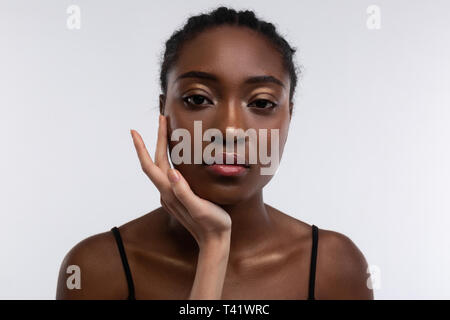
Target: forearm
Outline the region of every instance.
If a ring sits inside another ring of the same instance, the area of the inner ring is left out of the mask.
[[[217,300],[221,299],[224,280],[227,268],[230,246],[230,233],[215,240],[199,246],[199,255],[197,263],[196,273],[192,288],[189,296],[189,300]]]

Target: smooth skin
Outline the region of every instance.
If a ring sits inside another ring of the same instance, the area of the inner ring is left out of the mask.
[[[312,240],[311,226],[264,203],[262,190],[273,176],[260,175],[260,164],[252,165],[244,175],[239,177],[221,177],[211,173],[201,164],[180,164],[171,169],[167,151],[171,151],[176,142],[167,141],[175,128],[186,128],[193,138],[193,120],[202,120],[203,130],[216,127],[225,134],[226,128],[280,129],[280,157],[287,139],[291,117],[289,95],[290,82],[279,53],[265,37],[247,28],[232,26],[220,26],[203,32],[183,45],[176,63],[168,74],[168,88],[166,94],[160,96],[160,114],[157,146],[153,163],[142,138],[137,131],[130,131],[142,169],[160,193],[162,206],[119,227],[134,280],[137,299],[307,299]],[[117,246],[112,233],[108,231],[90,237],[80,242],[69,251],[61,264],[56,295],[56,299],[127,299],[128,289]],[[364,256],[351,239],[341,233],[320,228],[317,262],[315,292],[316,299],[373,299],[373,291],[368,288],[368,265]],[[81,289],[68,289],[66,285],[68,265],[78,265],[81,270]],[[261,75],[269,75],[279,80],[282,84],[269,81],[247,81]],[[191,71],[204,72],[200,74],[179,77]]]

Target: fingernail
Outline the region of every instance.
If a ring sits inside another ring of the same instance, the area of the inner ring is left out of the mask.
[[[173,182],[173,183],[178,181],[179,180],[179,176],[175,169],[172,169],[172,168],[168,170],[168,177],[171,182]]]

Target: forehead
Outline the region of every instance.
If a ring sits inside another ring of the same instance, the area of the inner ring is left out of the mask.
[[[287,86],[289,82],[289,76],[284,67],[282,57],[271,42],[263,35],[246,27],[230,26],[220,26],[203,31],[192,39],[186,41],[180,49],[178,58],[168,75],[168,79],[169,85],[179,74],[193,70],[209,72],[215,74],[222,80],[237,82],[249,76],[260,75],[272,75],[283,81]]]

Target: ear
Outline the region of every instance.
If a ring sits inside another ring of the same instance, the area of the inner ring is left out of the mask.
[[[164,115],[165,109],[165,102],[166,98],[164,94],[160,94],[159,97],[159,106],[160,114],[163,115]]]

